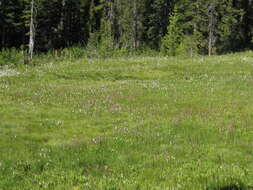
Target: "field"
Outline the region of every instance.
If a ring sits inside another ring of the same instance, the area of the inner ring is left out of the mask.
[[[221,56],[188,58],[144,57],[101,59],[57,60],[35,66],[4,67],[0,68],[0,190],[103,190],[204,190],[251,190],[253,185],[253,52],[248,52]]]

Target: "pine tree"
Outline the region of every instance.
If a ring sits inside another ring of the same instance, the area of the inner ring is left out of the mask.
[[[182,31],[182,38],[181,42],[177,51],[177,54],[193,57],[194,55],[198,54],[199,50],[198,45],[199,47],[199,34],[197,28],[197,23],[195,18],[200,16],[196,14],[197,10],[196,1],[188,0],[181,0],[177,2],[175,6],[178,11],[177,11],[180,16],[178,21],[181,29]]]
[[[122,46],[128,48],[133,49],[137,49],[141,47],[142,46],[142,42],[144,31],[144,4],[145,0],[121,0],[120,17],[120,21],[119,23],[121,32],[120,43],[125,45]]]
[[[51,49],[58,49],[80,44],[85,45],[93,39],[98,42],[105,28],[110,28],[110,37],[113,44],[113,48],[124,48],[130,50],[136,50],[145,46],[159,50],[163,37],[166,33],[168,24],[171,23],[169,16],[177,6],[179,18],[178,22],[181,28],[182,38],[180,45],[180,50],[185,49],[191,56],[197,49],[199,54],[208,54],[223,53],[240,50],[247,48],[253,48],[253,0],[150,0],[50,0],[34,0],[37,14],[35,23],[36,29],[36,40],[35,51],[47,51]],[[31,11],[30,6],[31,0],[0,0],[0,49],[14,47],[18,48],[23,44],[28,44],[29,38],[30,15]]]
[[[162,0],[149,0],[147,1],[146,14],[146,35],[147,43],[150,47],[155,49],[159,49],[161,45],[161,41],[163,37],[166,33],[169,19],[169,15],[172,11],[174,5],[174,1]]]
[[[207,1],[203,0],[194,1],[190,0],[182,0],[177,3],[180,11],[180,17],[183,29],[184,36],[185,35],[193,36],[192,37],[196,43],[197,48],[200,54],[205,54],[212,55],[216,53],[228,52],[234,48],[233,41],[230,39],[234,39],[238,38],[238,33],[236,32],[242,13],[241,11],[234,8],[231,0],[211,0]]]
[[[167,32],[162,41],[162,50],[165,55],[175,56],[178,48],[182,40],[182,29],[180,26],[179,19],[179,15],[176,9],[174,11],[169,18],[170,23],[169,24],[167,28]]]
[[[24,9],[23,1],[19,0],[11,0],[13,1],[5,0],[1,0],[0,3],[0,49],[5,48],[15,47],[19,47],[22,45],[23,33],[23,25],[22,18],[21,18],[23,7]]]

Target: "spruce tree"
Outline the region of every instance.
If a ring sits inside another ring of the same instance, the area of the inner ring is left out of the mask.
[[[84,46],[91,39],[97,38],[95,34],[99,36],[101,32],[105,30],[102,22],[106,21],[106,25],[110,25],[110,32],[114,48],[124,48],[130,50],[135,50],[145,46],[158,50],[161,46],[161,42],[167,31],[168,24],[171,23],[169,16],[177,6],[179,18],[178,22],[181,28],[182,38],[179,49],[185,49],[191,56],[196,49],[201,54],[208,54],[223,53],[241,50],[247,48],[253,48],[253,0],[150,0],[50,0],[34,0],[40,4],[35,3],[37,12],[36,21],[36,51],[47,51],[51,49],[59,49],[80,44]],[[23,44],[28,44],[28,38],[30,19],[30,4],[31,0],[0,0],[0,49],[14,47],[18,48]],[[108,15],[104,14],[105,9],[110,15],[108,20]]]
[[[180,26],[179,19],[179,15],[176,9],[174,11],[169,18],[170,23],[169,24],[167,28],[167,32],[162,41],[162,52],[166,55],[175,56],[178,48],[181,42],[182,38],[182,29]]]
[[[168,22],[169,20],[169,16],[172,11],[174,5],[174,1],[162,0],[149,0],[147,1],[146,10],[147,10],[146,15],[146,35],[147,43],[150,47],[155,49],[159,49],[161,45],[161,41],[164,35],[166,34]]]

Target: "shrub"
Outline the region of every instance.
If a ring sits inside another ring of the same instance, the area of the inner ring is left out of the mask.
[[[176,50],[176,54],[182,56],[188,57],[192,57],[198,54],[198,49],[195,37],[192,35],[185,35],[182,40],[177,49]]]
[[[75,46],[67,48],[66,48],[61,51],[61,56],[65,57],[63,58],[75,59],[79,59],[85,57],[86,57],[87,54],[85,49],[83,47],[79,46]]]
[[[4,49],[1,51],[0,52],[0,66],[7,65],[15,65],[22,64],[23,62],[23,55],[22,51],[17,50],[17,49],[12,48],[10,49]]]

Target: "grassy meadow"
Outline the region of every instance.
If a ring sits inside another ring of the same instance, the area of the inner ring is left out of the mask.
[[[97,59],[93,58],[53,60],[34,66],[16,66],[12,67],[4,66],[0,67],[0,190],[188,190],[252,190],[253,184],[253,52],[246,52],[221,56],[188,58],[140,57],[104,59]]]

